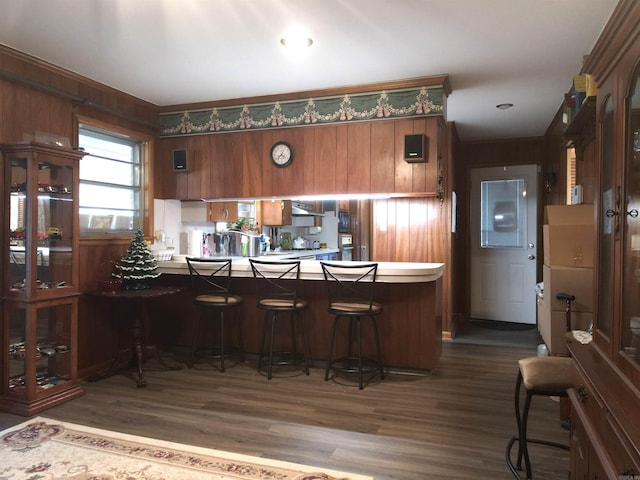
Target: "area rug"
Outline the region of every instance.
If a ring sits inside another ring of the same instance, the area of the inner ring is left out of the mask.
[[[0,432],[0,479],[23,480],[57,480],[61,479],[80,480],[243,480],[374,480],[370,477],[286,462],[271,460],[136,436],[63,422],[42,417],[37,417],[28,421]]]

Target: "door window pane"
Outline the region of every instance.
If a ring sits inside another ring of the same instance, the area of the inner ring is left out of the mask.
[[[526,185],[524,179],[515,179],[513,180],[498,180],[482,181],[481,186],[481,236],[480,243],[482,248],[525,248],[526,218]]]

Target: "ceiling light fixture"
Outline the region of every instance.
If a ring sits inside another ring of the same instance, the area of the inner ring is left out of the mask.
[[[501,110],[506,110],[514,106],[514,104],[510,103],[504,103],[496,105],[496,109],[497,108]]]
[[[313,42],[305,28],[301,26],[292,26],[285,32],[280,40],[280,43],[289,50],[303,50],[311,46]]]
[[[313,44],[313,40],[309,37],[303,38],[305,37],[284,37],[279,41],[282,45],[288,48],[302,48],[309,47]]]

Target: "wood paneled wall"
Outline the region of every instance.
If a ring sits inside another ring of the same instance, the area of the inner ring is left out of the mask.
[[[0,142],[6,143],[26,140],[37,131],[59,136],[69,139],[73,147],[77,141],[77,134],[74,116],[79,114],[116,125],[155,133],[156,126],[158,122],[158,110],[155,106],[42,61],[0,45]]]
[[[68,139],[73,147],[77,145],[77,117],[90,118],[103,123],[147,133],[154,138],[158,119],[158,110],[155,106],[59,68],[0,45],[0,143],[9,143],[33,139],[34,132],[43,132]],[[79,311],[79,371],[97,363],[110,361],[113,357],[113,347],[117,344],[113,321],[107,310],[82,296]],[[88,291],[96,288],[96,279],[105,274],[110,260],[117,260],[127,249],[129,239],[104,241],[80,241],[80,254],[79,291]]]
[[[162,138],[159,143],[155,191],[158,197],[185,200],[197,200],[201,198],[226,198],[361,193],[377,193],[436,194],[438,185],[438,145],[443,122],[440,116],[411,119],[389,120],[336,125],[291,128],[235,133],[208,134],[195,136]],[[409,134],[424,134],[428,136],[428,162],[411,164],[404,161],[404,137]],[[295,159],[288,168],[277,168],[270,163],[269,154],[272,145],[281,139],[292,145]],[[172,168],[172,152],[176,149],[187,149],[189,172],[174,172]]]

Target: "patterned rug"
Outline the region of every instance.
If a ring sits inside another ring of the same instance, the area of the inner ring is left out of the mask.
[[[60,479],[81,480],[240,480],[374,480],[371,477],[254,457],[141,437],[57,421],[41,417],[37,417],[0,433],[0,479],[23,480],[56,480]]]

